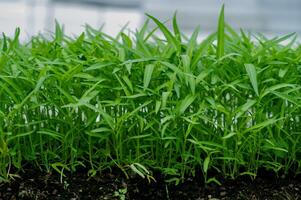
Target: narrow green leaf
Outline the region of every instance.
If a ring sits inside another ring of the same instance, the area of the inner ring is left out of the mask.
[[[289,95],[288,94],[275,91],[272,91],[273,94],[279,97],[284,100],[286,100],[300,107],[301,107],[301,103],[300,98],[296,98],[296,97]]]
[[[207,173],[209,166],[210,160],[210,156],[207,156],[204,161],[203,165],[203,169],[205,173]]]
[[[183,114],[187,108],[191,105],[196,98],[197,97],[193,95],[189,95],[185,97],[186,98],[182,100],[180,104],[178,110],[179,108],[179,114]]]
[[[9,137],[7,141],[9,141],[14,140],[14,139],[23,137],[31,135],[36,131],[28,131],[30,132],[22,133],[18,133],[18,134],[11,137]]]
[[[198,47],[195,53],[191,62],[191,66],[192,68],[197,64],[200,59],[204,54],[204,53],[210,45],[211,44],[212,44],[216,37],[216,33],[212,33],[214,34],[209,35]]]
[[[271,119],[269,119],[255,125],[245,130],[244,132],[247,132],[252,131],[257,129],[259,130],[266,127],[271,125],[275,123],[277,120],[278,119],[273,118]]]
[[[162,95],[162,108],[165,108],[166,107],[168,98],[170,94],[170,92],[163,92]]]
[[[155,110],[156,115],[159,111],[161,106],[161,101],[156,101]]]
[[[7,39],[5,33],[2,33],[3,37],[2,44],[2,51],[5,52],[7,51],[8,47],[7,43]]]
[[[150,64],[146,65],[144,73],[144,77],[143,81],[144,89],[148,88],[149,84],[151,80],[152,75],[155,65],[153,64]]]
[[[121,33],[121,35],[123,42],[128,48],[132,48],[132,42],[130,37],[123,33]]]
[[[225,38],[225,34],[224,30],[225,26],[224,15],[224,5],[223,5],[220,12],[219,16],[218,25],[218,29],[217,46],[217,58],[221,58],[224,54]]]
[[[129,76],[124,75],[123,77],[122,75],[122,78],[132,93],[133,93],[134,90],[133,87],[132,83],[128,77]]]
[[[12,46],[14,46],[18,45],[19,41],[20,32],[20,28],[18,26],[15,30],[15,33],[14,38],[12,42]]]
[[[62,25],[62,28],[57,20],[55,20],[55,41],[58,43],[62,42],[62,41],[64,37],[64,32],[63,28],[64,29]]]
[[[57,132],[50,130],[41,130],[36,132],[39,134],[46,135],[47,135],[53,138],[58,140],[62,140],[63,139],[63,135]]]
[[[253,88],[257,96],[259,96],[258,86],[257,79],[257,72],[255,66],[252,64],[245,64],[245,68],[249,77],[250,80]]]
[[[180,30],[178,26],[177,19],[177,12],[175,12],[173,18],[173,28],[175,36],[180,43],[181,43],[181,34]]]
[[[214,178],[210,178],[205,182],[208,184],[213,182],[214,183],[215,183],[220,186],[223,184],[217,180],[217,179],[213,177]]]
[[[186,54],[190,57],[188,58],[192,59],[193,53],[195,48],[197,44],[197,39],[200,29],[201,28],[197,27],[192,34],[187,45],[187,47]]]
[[[255,100],[248,100],[246,103],[239,107],[238,107],[236,111],[237,113],[236,117],[239,118],[241,116],[253,106],[257,101]]]
[[[276,90],[278,90],[284,88],[290,87],[291,88],[297,88],[297,86],[293,84],[281,83],[276,85],[275,85],[268,88],[263,92],[262,97],[266,96],[268,94],[272,93]]]
[[[172,34],[167,28],[167,27],[162,24],[159,20],[152,16],[148,14],[145,14],[154,21],[160,29],[169,43],[172,44],[176,51],[179,53],[181,52],[181,44]]]
[[[130,167],[133,171],[134,172],[140,176],[140,177],[145,178],[145,175],[139,170],[138,169],[135,165],[136,164],[131,164]]]
[[[115,64],[110,62],[108,63],[96,63],[84,69],[84,71],[99,70],[105,67],[111,66]]]

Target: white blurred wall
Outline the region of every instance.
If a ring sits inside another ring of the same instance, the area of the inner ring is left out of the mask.
[[[83,30],[83,25],[88,24],[96,28],[100,27],[105,24],[104,31],[110,34],[116,34],[125,24],[129,22],[128,28],[134,30],[139,27],[146,18],[144,13],[149,13],[164,21],[172,18],[173,14],[177,10],[178,21],[183,31],[190,34],[196,26],[200,24],[201,32],[204,35],[216,30],[218,14],[222,4],[226,4],[225,13],[227,22],[236,29],[242,28],[257,32],[268,33],[269,35],[282,34],[293,32],[301,33],[301,0],[139,0],[81,0],[85,2],[90,1],[112,3],[113,7],[97,6],[93,4],[81,3],[82,4],[71,2],[77,0],[66,0],[70,3],[54,3],[53,0],[0,0],[0,32],[4,32],[8,35],[13,35],[15,28],[20,27],[22,31],[21,39],[28,39],[32,35],[42,32],[53,31],[55,18],[65,26],[65,32],[68,34],[80,34]],[[125,8],[120,5],[130,1],[139,1],[140,7],[132,8]]]
[[[114,8],[72,3],[51,3],[47,0],[0,0],[0,31],[10,36],[12,36],[16,27],[20,27],[22,31],[21,38],[23,40],[29,39],[33,35],[39,32],[48,32],[54,30],[55,18],[59,23],[64,25],[64,29],[67,34],[80,34],[84,29],[84,25],[88,24],[95,28],[99,28],[104,24],[104,31],[110,34],[116,34],[124,25],[128,23],[128,28],[134,30],[140,25],[142,18],[142,14],[140,10],[132,8]]]
[[[157,17],[163,21],[170,19],[173,15],[175,11],[177,11],[178,21],[181,27],[187,30],[193,29],[198,25],[200,25],[201,30],[207,32],[211,32],[212,30],[216,30],[218,15],[222,4],[225,4],[225,18],[226,22],[236,29],[241,28],[257,32],[272,34],[284,34],[293,32],[297,32],[301,33],[301,0],[146,0],[144,6],[144,11]]]

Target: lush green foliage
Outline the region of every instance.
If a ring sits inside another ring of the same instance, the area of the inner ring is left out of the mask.
[[[276,171],[299,173],[301,168],[301,77],[301,47],[295,42],[296,38],[293,34],[278,38],[268,39],[261,35],[253,36],[242,31],[238,34],[225,24],[222,10],[218,24],[218,30],[201,42],[197,41],[199,28],[189,37],[182,34],[177,25],[176,18],[172,21],[174,32],[170,31],[164,24],[153,17],[148,17],[159,26],[152,31],[148,31],[147,22],[139,31],[129,32],[124,28],[115,39],[88,26],[85,33],[76,38],[71,38],[64,35],[61,27],[57,25],[53,38],[47,39],[41,35],[34,37],[29,43],[21,44],[18,39],[19,29],[14,38],[1,37],[0,44],[0,174],[1,180],[10,179],[12,166],[21,169],[24,162],[29,162],[43,169],[60,171],[74,170],[81,165],[86,165],[92,175],[99,171],[116,166],[120,168],[126,173],[132,170],[143,177],[151,178],[149,171],[158,170],[171,177],[170,181],[179,181],[187,175],[194,175],[197,168],[201,169],[207,182],[215,180],[207,176],[207,170],[214,170],[225,176],[236,177],[242,174],[256,175],[257,170],[262,167]],[[162,31],[164,38],[156,37],[156,31]]]

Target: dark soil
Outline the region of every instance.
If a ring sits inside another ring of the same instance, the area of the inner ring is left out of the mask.
[[[93,177],[89,177],[86,172],[82,171],[74,174],[66,174],[66,177],[61,177],[59,173],[47,174],[29,167],[25,172],[19,174],[21,176],[10,183],[0,183],[0,200],[36,199],[63,200],[93,200],[114,199],[118,200],[129,199],[134,200],[138,199],[149,200],[158,200],[162,199],[171,200],[176,199],[180,200],[193,199],[197,200],[208,199],[242,199],[261,200],[265,199],[272,200],[284,199],[291,200],[301,199],[301,181],[300,177],[290,178],[277,178],[271,173],[265,172],[253,181],[247,178],[239,178],[234,181],[230,180],[224,180],[222,186],[214,184],[209,184],[205,186],[199,179],[188,179],[183,183],[175,186],[165,183],[160,176],[156,176],[157,182],[148,183],[148,181],[138,177],[127,180],[120,172],[116,173],[107,172]]]

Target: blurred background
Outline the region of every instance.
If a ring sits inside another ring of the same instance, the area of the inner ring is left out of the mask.
[[[225,11],[226,21],[233,27],[237,29],[241,28],[255,32],[259,32],[271,35],[276,35],[297,32],[300,36],[301,30],[301,0],[228,0],[224,1],[218,0],[0,0],[0,32],[4,32],[8,35],[12,35],[16,27],[20,27],[22,31],[21,39],[27,39],[39,32],[48,32],[54,30],[55,18],[60,24],[64,24],[66,34],[78,34],[84,30],[83,25],[88,24],[93,27],[98,28],[105,24],[104,31],[110,34],[116,34],[126,23],[132,31],[140,27],[146,18],[144,13],[148,13],[164,21],[171,19],[175,11],[177,10],[179,24],[183,31],[190,34],[198,24],[200,26],[203,36],[215,30],[219,11],[222,4],[225,3]]]

